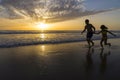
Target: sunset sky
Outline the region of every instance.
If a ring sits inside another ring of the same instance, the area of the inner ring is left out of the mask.
[[[109,27],[109,29],[114,30],[120,30],[120,0],[0,0],[0,30],[44,30],[82,30],[85,24],[84,21],[85,19],[89,19],[92,24],[98,29],[99,29],[100,25],[104,24],[105,25]]]

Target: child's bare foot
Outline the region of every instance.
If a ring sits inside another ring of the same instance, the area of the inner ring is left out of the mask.
[[[94,42],[92,42],[92,46],[94,46]]]
[[[91,48],[91,45],[87,46],[90,48]]]
[[[104,49],[104,47],[101,47],[101,49]]]
[[[109,43],[109,48],[111,45],[111,43]]]

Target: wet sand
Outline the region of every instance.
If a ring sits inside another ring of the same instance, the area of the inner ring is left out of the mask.
[[[94,47],[89,49],[89,48],[86,47],[87,43],[85,42],[66,43],[62,44],[52,44],[40,45],[28,46],[9,48],[0,48],[0,80],[45,80],[120,80],[120,39],[109,39],[109,43],[110,41],[112,45],[110,49],[108,46],[107,47],[106,45],[104,50],[102,50],[99,45],[99,40],[97,41],[95,41],[95,45]]]

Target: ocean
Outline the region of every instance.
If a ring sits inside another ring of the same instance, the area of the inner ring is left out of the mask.
[[[18,31],[17,29],[17,31],[13,30],[15,31],[9,30],[3,30],[1,31],[0,32],[0,47],[2,48],[7,47],[5,48],[10,47],[26,46],[30,45],[43,44],[56,44],[60,43],[58,44],[62,43],[75,42],[85,41],[86,39],[86,33],[85,33],[81,35],[81,31],[47,31],[29,30],[24,31],[22,30]],[[114,36],[108,34],[108,37],[111,38],[120,38],[120,31],[111,31],[118,36],[114,37]],[[94,40],[100,40],[101,36],[101,35],[94,34],[93,39]]]

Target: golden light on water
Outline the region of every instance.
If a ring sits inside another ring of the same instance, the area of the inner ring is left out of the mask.
[[[42,52],[46,51],[45,50],[45,46],[43,44],[41,47]]]
[[[45,38],[45,34],[40,34],[40,38],[44,39]]]
[[[41,47],[41,51],[43,52],[40,53],[42,57],[43,55],[44,57],[48,55],[45,53],[46,48],[45,45],[42,45]]]

